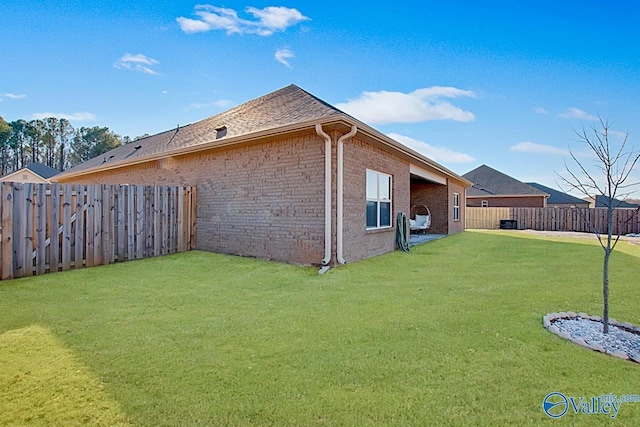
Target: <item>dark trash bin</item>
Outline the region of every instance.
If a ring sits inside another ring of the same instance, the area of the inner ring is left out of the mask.
[[[500,220],[500,229],[517,229],[517,220],[503,219],[504,220]]]

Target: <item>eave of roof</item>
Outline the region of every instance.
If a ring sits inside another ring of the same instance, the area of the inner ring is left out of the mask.
[[[510,198],[531,197],[541,197],[548,198],[549,196],[550,195],[540,194],[524,194],[506,195],[508,194],[500,195],[471,195],[467,194],[465,198],[484,198],[482,199],[491,198]]]

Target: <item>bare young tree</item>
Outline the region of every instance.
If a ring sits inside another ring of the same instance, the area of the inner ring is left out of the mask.
[[[619,205],[619,199],[623,199],[630,194],[630,189],[640,183],[629,180],[630,175],[640,158],[640,152],[627,149],[627,143],[628,133],[624,134],[621,143],[612,143],[609,137],[613,136],[610,123],[598,115],[598,123],[594,123],[589,132],[584,128],[580,131],[576,131],[579,141],[587,145],[591,153],[596,156],[592,167],[579,159],[571,149],[570,154],[574,164],[574,171],[565,163],[566,176],[558,174],[561,181],[572,190],[576,190],[588,197],[603,196],[606,201],[607,217],[606,230],[599,230],[592,227],[592,231],[597,237],[604,251],[602,283],[603,287],[603,333],[608,333],[609,311],[609,261],[611,254],[618,242],[620,237],[619,233],[614,236],[614,211]]]

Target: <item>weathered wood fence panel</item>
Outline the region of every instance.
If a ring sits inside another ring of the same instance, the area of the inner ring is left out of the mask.
[[[518,229],[529,229],[541,231],[560,231],[593,232],[606,233],[607,219],[607,208],[473,208],[467,207],[465,212],[466,228],[471,229],[498,229],[501,219],[516,220]],[[613,233],[623,235],[633,233],[640,233],[640,219],[639,212],[634,209],[617,209],[613,212],[614,226]]]
[[[468,229],[499,229],[501,219],[510,219],[510,208],[493,208],[471,207],[467,207],[465,210],[465,227]]]
[[[518,229],[530,229],[542,231],[569,231],[606,233],[607,227],[607,208],[511,208],[510,218],[517,221]],[[613,234],[640,233],[640,220],[637,209],[614,209],[613,214]]]
[[[195,187],[107,185],[75,185],[5,183],[0,184],[0,277],[4,279],[43,274],[191,250],[195,245]]]

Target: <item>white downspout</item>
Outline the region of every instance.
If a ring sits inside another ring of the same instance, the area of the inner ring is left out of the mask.
[[[337,139],[337,228],[336,232],[337,236],[337,261],[341,264],[347,263],[343,256],[343,209],[344,175],[344,158],[343,153],[344,145],[344,141],[354,136],[357,132],[357,126],[353,125],[350,132]]]
[[[331,158],[331,144],[332,146],[331,137],[323,131],[321,124],[316,124],[315,128],[317,134],[325,139],[325,254],[322,260],[322,267],[319,272],[321,275],[329,269],[329,264],[331,261],[332,245],[331,222],[332,218],[331,211],[332,206],[331,193],[331,175],[332,171]]]

